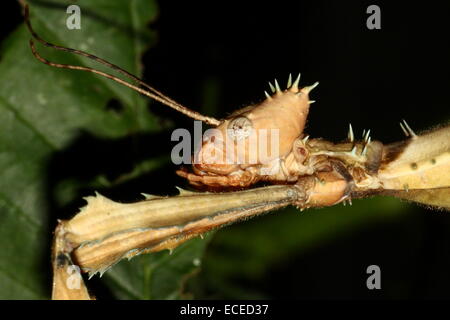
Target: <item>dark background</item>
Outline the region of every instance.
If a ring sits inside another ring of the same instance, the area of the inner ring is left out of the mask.
[[[372,128],[372,138],[388,143],[404,138],[397,122],[404,118],[418,132],[449,121],[450,57],[449,46],[448,7],[437,1],[416,5],[411,2],[322,1],[256,2],[211,1],[202,3],[195,1],[159,1],[160,11],[158,20],[150,26],[159,34],[159,42],[144,57],[145,79],[181,103],[219,118],[240,107],[261,100],[268,81],[275,78],[285,86],[288,74],[302,72],[302,84],[321,83],[311,96],[317,102],[312,106],[306,131],[312,136],[336,141],[346,137],[348,122],[352,123],[357,136],[366,128]],[[271,267],[265,278],[247,285],[265,297],[288,298],[449,298],[450,242],[450,218],[447,213],[432,211],[412,205],[408,214],[394,223],[379,225],[346,235],[292,259],[289,265]],[[366,266],[375,262],[386,270],[385,279],[390,282],[391,291],[369,292],[361,282]],[[18,4],[13,0],[9,0],[1,5],[2,18],[1,39],[23,21]],[[208,284],[208,269],[192,285],[199,297],[231,297]],[[381,30],[367,30],[366,25],[366,9],[371,3],[381,6]],[[190,120],[164,108],[155,108],[154,112],[163,119],[170,119],[180,126],[191,127]],[[181,181],[172,174],[167,174],[167,192]],[[214,240],[208,250],[215,250]],[[246,279],[233,279],[244,284]]]

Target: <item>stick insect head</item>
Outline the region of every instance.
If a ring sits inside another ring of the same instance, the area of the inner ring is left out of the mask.
[[[196,183],[214,184],[231,182],[236,184],[240,175],[244,178],[244,184],[259,180],[260,176],[269,174],[279,177],[281,168],[279,164],[294,149],[294,141],[302,136],[311,103],[309,96],[310,91],[316,87],[318,83],[308,87],[298,88],[300,74],[293,84],[290,76],[287,87],[283,92],[275,79],[275,86],[270,84],[273,94],[269,95],[266,91],[266,98],[258,104],[249,106],[234,112],[219,125],[216,129],[205,133],[201,148],[195,152],[193,170],[197,177],[183,173],[180,174]],[[222,176],[215,179],[210,177],[206,178],[209,175],[215,175]],[[232,179],[224,180],[223,176],[232,175]],[[197,176],[204,177],[203,180]]]

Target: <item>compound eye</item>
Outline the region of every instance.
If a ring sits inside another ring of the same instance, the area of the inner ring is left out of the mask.
[[[246,138],[251,135],[253,129],[253,125],[251,120],[244,116],[243,116],[232,119],[228,125],[227,132],[229,136],[235,140],[241,140]]]

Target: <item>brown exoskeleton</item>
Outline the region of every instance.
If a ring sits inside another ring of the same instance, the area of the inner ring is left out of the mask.
[[[178,174],[188,179],[191,184],[224,187],[247,187],[259,181],[267,181],[279,183],[296,181],[300,175],[313,174],[313,168],[302,166],[307,156],[305,145],[306,139],[302,139],[310,104],[309,93],[318,83],[312,86],[298,89],[300,74],[293,84],[290,76],[287,89],[282,92],[276,79],[274,88],[270,83],[274,95],[270,96],[266,91],[266,99],[257,105],[249,106],[235,112],[220,123],[215,134],[204,139],[201,147],[194,155],[193,173],[189,173],[185,170],[178,170]]]
[[[72,220],[60,221],[56,230],[53,251],[54,285],[53,298],[90,298],[85,289],[75,295],[64,287],[67,279],[66,267],[74,263],[90,274],[103,273],[122,258],[131,258],[139,254],[175,248],[183,242],[218,227],[288,205],[295,205],[300,209],[333,205],[337,203],[376,194],[385,194],[450,209],[450,127],[441,128],[417,137],[405,122],[402,127],[411,139],[387,145],[371,140],[369,132],[365,133],[361,141],[356,141],[351,126],[347,141],[337,144],[320,139],[311,139],[303,133],[310,106],[309,93],[317,84],[299,89],[299,76],[293,83],[290,77],[287,89],[282,91],[277,81],[271,87],[273,95],[266,94],[266,99],[259,104],[238,110],[222,121],[202,115],[179,104],[124,70],[102,59],[81,51],[53,45],[40,38],[33,30],[29,22],[26,7],[26,20],[33,37],[46,46],[88,57],[112,68],[138,83],[140,87],[103,72],[86,67],[60,64],[47,61],[38,54],[32,40],[30,44],[36,58],[47,65],[96,73],[120,83],[183,113],[192,118],[214,126],[217,134],[208,135],[194,155],[193,173],[179,169],[178,174],[186,178],[192,185],[212,187],[250,187],[260,180],[278,185],[235,192],[215,193],[197,193],[181,191],[179,196],[166,198],[147,196],[146,200],[130,204],[117,203],[98,194],[87,198],[88,204]],[[268,143],[262,148],[272,151],[272,141],[276,142],[275,152],[263,152],[266,156],[262,157],[257,142],[265,139]]]
[[[348,190],[354,185],[359,190],[393,190],[402,191],[416,189],[417,181],[421,181],[423,188],[434,188],[436,178],[429,178],[429,174],[419,173],[424,169],[448,181],[442,170],[448,163],[449,145],[448,130],[440,129],[441,134],[433,133],[417,137],[405,123],[402,128],[412,138],[408,141],[386,146],[379,142],[370,140],[369,132],[365,133],[362,141],[355,141],[352,129],[350,127],[348,143],[335,144],[318,139],[311,139],[303,133],[310,106],[309,93],[318,83],[308,87],[299,88],[299,75],[294,82],[289,76],[287,90],[281,90],[277,80],[274,86],[269,82],[273,95],[266,94],[266,99],[258,104],[249,106],[239,110],[222,120],[202,115],[179,104],[126,71],[102,59],[82,51],[53,45],[40,38],[33,30],[28,18],[28,7],[25,11],[27,25],[34,38],[46,46],[90,58],[119,72],[140,85],[136,86],[116,77],[101,71],[86,67],[60,64],[48,61],[38,54],[31,39],[30,44],[35,57],[45,64],[56,67],[91,72],[108,78],[122,84],[170,107],[192,118],[214,126],[218,135],[206,136],[200,149],[196,151],[191,173],[184,169],[176,172],[195,186],[222,187],[249,187],[259,181],[280,184],[302,183],[313,178],[317,182],[311,192],[311,202],[314,206],[331,205],[352,197]],[[333,181],[334,187],[328,189],[327,180]],[[259,143],[263,139],[267,144],[261,149]],[[274,140],[276,144],[275,153],[272,146]],[[269,156],[260,157],[260,151]],[[402,197],[411,199],[411,193]],[[428,150],[425,157],[421,149]],[[446,186],[445,182],[438,187]]]

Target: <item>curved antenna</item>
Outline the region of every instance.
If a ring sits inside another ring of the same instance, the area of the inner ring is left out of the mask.
[[[123,69],[101,58],[83,51],[56,45],[48,42],[41,38],[33,29],[29,17],[29,9],[27,4],[25,7],[25,21],[28,29],[34,38],[45,46],[58,50],[72,53],[89,58],[111,68],[138,83],[142,86],[148,89],[148,91],[127,82],[115,76],[93,68],[51,62],[39,55],[34,44],[33,40],[30,40],[30,46],[33,54],[37,59],[43,63],[53,67],[60,68],[84,71],[94,73],[117,82],[142,94],[153,99],[186,115],[191,118],[202,121],[213,126],[217,126],[222,122],[214,118],[205,116],[182,105],[175,101],[149,85],[137,77]]]

